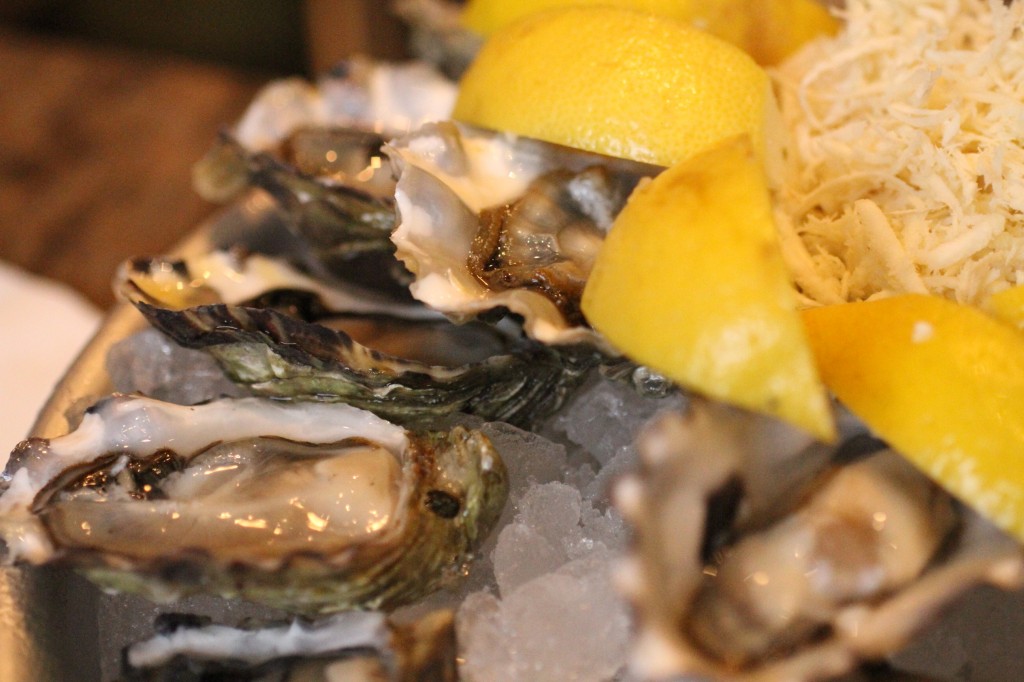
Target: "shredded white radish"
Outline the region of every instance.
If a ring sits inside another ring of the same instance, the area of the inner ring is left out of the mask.
[[[784,180],[778,196],[778,221],[784,253],[803,297],[809,305],[924,291],[975,304],[993,293],[1024,281],[1024,1],[980,0],[848,0],[842,14],[845,26],[836,37],[812,43],[773,72],[788,136]]]

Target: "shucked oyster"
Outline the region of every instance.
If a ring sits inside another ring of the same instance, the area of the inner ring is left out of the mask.
[[[638,443],[643,467],[638,475],[624,479],[616,489],[616,504],[635,526],[636,550],[621,572],[621,585],[636,607],[640,628],[631,664],[643,679],[675,679],[686,674],[716,679],[800,682],[844,674],[864,659],[877,660],[900,649],[958,594],[983,581],[1007,587],[1020,585],[1024,565],[1017,544],[969,513],[898,455],[869,440],[868,447],[853,447],[864,435],[851,439],[836,452],[800,440],[801,436],[778,422],[696,400],[686,415],[667,414],[648,427]]]
[[[601,341],[585,323],[578,307],[582,290],[607,229],[640,179],[657,174],[659,167],[584,152],[536,140],[480,130],[451,122],[428,125],[384,148],[400,172],[396,196],[400,222],[392,234],[397,256],[416,277],[410,288],[414,297],[460,321],[493,309],[505,308],[523,317],[527,334],[543,342],[557,344]]]
[[[168,613],[158,619],[155,637],[127,646],[123,656],[123,679],[127,682],[170,680],[230,679],[234,682],[258,681],[293,682],[316,680],[354,682],[454,682],[458,679],[453,615],[446,611],[433,612],[409,624],[392,623],[380,612],[352,611],[311,622],[297,619],[289,623],[258,628],[237,628],[203,622],[200,618]]]
[[[185,347],[204,349],[217,359],[230,377],[260,395],[322,401],[343,401],[403,423],[424,423],[451,412],[463,412],[526,426],[557,408],[598,358],[590,349],[552,349],[483,323],[458,325],[419,306],[387,305],[346,297],[343,290],[324,287],[274,261],[254,255],[239,260],[220,252],[203,259],[190,262],[155,259],[129,263],[121,270],[121,292],[160,330]]]
[[[223,133],[218,143],[194,169],[194,186],[205,199],[227,201],[248,187],[260,187],[273,196],[287,216],[286,225],[307,245],[307,265],[321,267],[321,272],[383,287],[394,281],[404,286],[409,277],[395,260],[388,237],[394,223],[394,179],[380,152],[386,137],[405,133],[426,121],[447,119],[454,99],[455,85],[424,64],[383,64],[358,59],[343,63],[314,86],[298,78],[273,83],[261,91],[232,131]]]
[[[92,407],[74,432],[55,439],[30,439],[17,446],[3,475],[4,491],[0,499],[0,533],[12,559],[34,563],[57,562],[77,567],[102,586],[141,593],[159,601],[199,592],[240,597],[301,613],[331,612],[355,607],[388,608],[415,600],[457,574],[501,512],[508,489],[503,461],[482,434],[457,427],[446,433],[412,433],[360,409],[340,404],[291,404],[254,398],[227,399],[189,408],[138,397],[114,396]]]

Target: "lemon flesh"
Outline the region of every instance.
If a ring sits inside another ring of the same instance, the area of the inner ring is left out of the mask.
[[[452,118],[480,127],[510,132],[598,153],[667,166],[679,162],[729,137],[748,133],[758,153],[772,169],[778,165],[781,142],[779,115],[766,72],[741,50],[706,33],[670,19],[623,9],[595,7],[561,9],[536,14],[502,29],[486,43],[462,79]]]
[[[983,307],[991,314],[1001,320],[1021,329],[1024,329],[1024,285],[1018,285],[992,295],[988,298]]]
[[[778,245],[769,197],[762,170],[745,137],[739,137],[669,169],[635,191],[615,221],[603,245],[583,293],[582,309],[589,323],[623,354],[666,375],[678,384],[717,399],[781,418],[827,441],[835,435],[825,390],[817,376],[796,304],[796,299]]]
[[[978,310],[939,297],[908,295],[879,300],[837,305],[804,311],[803,316],[822,378],[839,399],[881,437],[939,483],[1002,528],[1024,540],[1024,334]]]
[[[463,14],[464,25],[482,35],[489,36],[511,23],[537,12],[559,7],[604,5],[632,9],[668,17],[691,24],[737,46],[763,65],[774,65],[797,50],[806,42],[820,36],[835,34],[839,23],[818,0],[520,0],[514,3],[503,0],[470,0]]]

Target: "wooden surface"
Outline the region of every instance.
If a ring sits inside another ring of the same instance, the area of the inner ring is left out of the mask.
[[[114,302],[109,281],[118,264],[130,256],[163,253],[218,207],[202,201],[191,188],[190,169],[212,143],[219,128],[236,120],[259,87],[272,76],[217,67],[181,59],[36,37],[0,29],[0,259],[72,285],[103,309]]]

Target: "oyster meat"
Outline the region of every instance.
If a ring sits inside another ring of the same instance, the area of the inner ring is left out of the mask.
[[[392,234],[397,256],[415,277],[410,289],[415,298],[460,321],[491,310],[506,309],[522,317],[529,336],[548,344],[604,343],[585,323],[579,309],[579,298],[605,233],[637,182],[660,171],[659,167],[584,152],[536,140],[480,130],[452,122],[428,124],[384,148],[400,172],[395,196],[400,220]]]
[[[557,408],[600,357],[589,348],[555,349],[520,338],[520,331],[481,323],[458,325],[420,306],[373,303],[372,299],[350,298],[343,290],[315,284],[274,260],[251,256],[238,259],[221,252],[193,262],[153,259],[126,264],[121,273],[121,292],[157,328],[185,347],[204,349],[218,361],[231,378],[257,394],[280,398],[346,402],[406,424],[426,424],[447,413],[462,412],[528,426]]]
[[[457,427],[447,432],[413,433],[362,410],[344,404],[284,403],[255,398],[225,399],[187,408],[140,397],[113,396],[91,407],[76,430],[57,439],[27,439],[16,448],[3,475],[3,493],[0,497],[0,532],[11,558],[36,564],[54,562],[74,566],[102,586],[165,602],[193,592],[243,598],[300,613],[332,612],[352,608],[389,608],[415,600],[455,576],[501,513],[507,492],[506,473],[501,458],[483,434]]]
[[[615,502],[632,524],[638,539],[633,554],[624,565],[619,581],[637,609],[639,632],[632,659],[634,671],[644,679],[672,679],[686,675],[735,680],[794,681],[824,679],[851,671],[863,660],[878,660],[897,651],[925,626],[937,612],[970,587],[987,581],[1008,588],[1020,586],[1024,564],[1016,543],[976,517],[898,455],[862,433],[847,431],[847,443],[837,449],[818,445],[800,448],[797,434],[779,439],[779,429],[793,429],[737,410],[695,399],[686,414],[667,414],[654,421],[640,437],[641,470],[617,484]],[[768,467],[785,473],[765,477]]]

